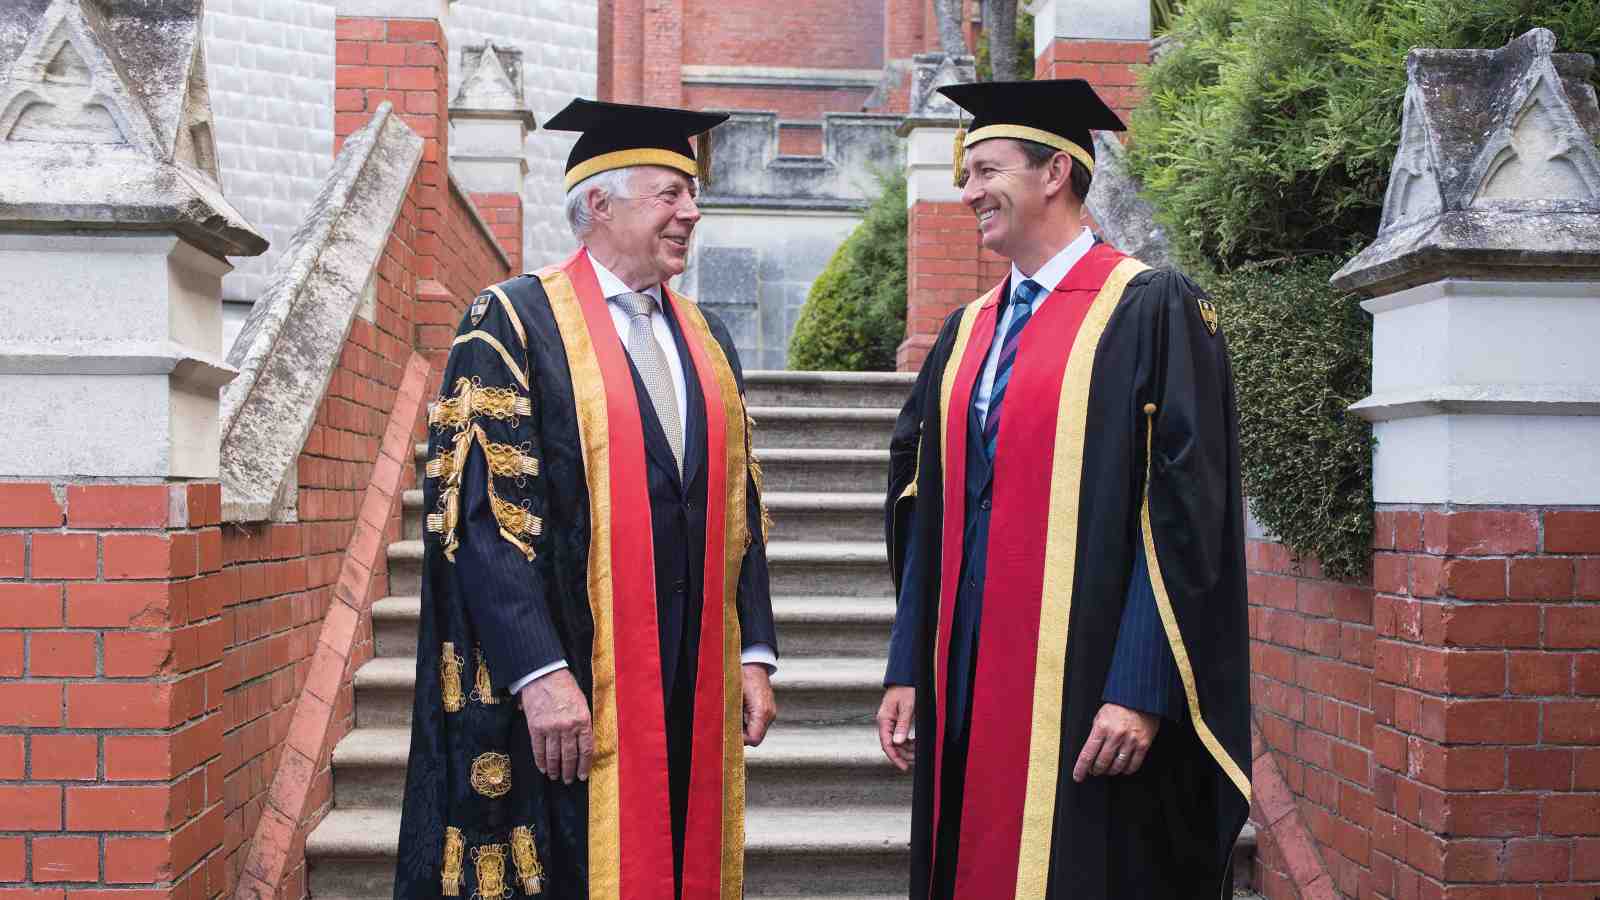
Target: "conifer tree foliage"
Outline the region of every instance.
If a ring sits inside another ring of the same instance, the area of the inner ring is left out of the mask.
[[[1534,27],[1551,28],[1562,51],[1600,51],[1600,4],[1592,0],[1186,0],[1170,31],[1175,44],[1145,75],[1147,99],[1133,115],[1129,158],[1185,263],[1227,270],[1246,262],[1323,253],[1346,254],[1373,238],[1399,137],[1407,51],[1412,48],[1494,48]]]
[[[1350,255],[1375,237],[1399,134],[1410,48],[1494,48],[1536,26],[1551,28],[1561,50],[1600,50],[1600,4],[1592,0],[1185,0],[1170,29],[1174,44],[1142,79],[1148,98],[1132,117],[1128,160],[1174,244],[1174,256],[1212,291],[1229,341],[1239,402],[1244,487],[1257,520],[1296,553],[1318,558],[1331,578],[1359,578],[1369,565],[1372,523],[1371,428],[1346,409],[1370,392],[1371,326],[1355,297],[1335,291],[1326,281]]]
[[[811,287],[790,340],[788,365],[793,370],[894,371],[896,350],[904,338],[907,297],[906,259],[907,241],[906,182],[902,174],[880,179],[880,194],[869,207],[862,222],[840,246]]]

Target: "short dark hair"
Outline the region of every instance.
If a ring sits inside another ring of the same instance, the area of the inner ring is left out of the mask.
[[[1079,204],[1084,204],[1091,185],[1092,175],[1088,168],[1075,158],[1069,155],[1070,170],[1069,179],[1071,192]],[[1039,168],[1047,164],[1051,158],[1062,151],[1044,144],[1027,140],[1017,140],[1031,168]]]

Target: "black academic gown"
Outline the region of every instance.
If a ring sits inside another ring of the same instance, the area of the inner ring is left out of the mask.
[[[1146,478],[1146,403],[1158,403],[1151,488],[1152,529],[1205,721],[1234,765],[1249,773],[1248,638],[1236,413],[1224,338],[1206,327],[1201,291],[1179,273],[1148,271],[1130,281],[1101,338],[1087,398],[1088,418],[1061,739],[1061,762],[1047,892],[1048,898],[1214,898],[1226,891],[1231,847],[1248,811],[1248,800],[1199,737],[1180,696],[1138,775],[1071,781],[1071,770],[1113,676],[1120,634],[1129,621],[1148,622],[1130,606],[1154,595],[1131,576],[1148,577],[1141,558],[1140,515]],[[912,900],[948,897],[955,869],[970,709],[965,707],[975,669],[989,522],[988,489],[993,476],[970,406],[961,564],[951,639],[944,764],[934,773],[931,736],[939,734],[933,680],[942,524],[940,390],[962,312],[948,319],[896,424],[885,520],[893,570],[900,587],[888,682],[913,682],[918,688],[916,731],[921,738],[914,791]],[[932,815],[934,778],[944,778],[937,855]],[[1027,400],[1008,392],[1004,414],[1017,414]]]
[[[538,475],[491,476],[483,451],[471,451],[462,470],[454,544],[430,527],[426,542],[414,717],[394,894],[397,900],[441,896],[441,870],[448,863],[447,828],[459,829],[466,851],[484,844],[511,844],[513,828],[530,827],[544,874],[542,899],[587,899],[587,784],[566,785],[544,777],[534,768],[525,719],[507,686],[527,674],[564,658],[586,696],[593,696],[591,654],[594,631],[587,587],[590,511],[571,375],[549,301],[537,277],[525,276],[500,284],[526,332],[528,388],[511,376],[507,360],[486,340],[457,342],[446,368],[443,395],[448,398],[462,377],[531,401],[512,417],[476,416],[491,440],[537,460]],[[671,809],[654,812],[672,817],[675,858],[680,877],[690,730],[703,593],[701,560],[706,538],[706,451],[704,399],[693,371],[683,329],[669,310],[667,314],[686,373],[685,460],[681,477],[644,385],[630,363],[644,431],[671,792]],[[738,587],[738,609],[743,645],[766,644],[777,650],[763,536],[757,524],[742,562]],[[503,305],[491,299],[465,316],[457,333],[484,332],[508,350],[522,344]],[[518,535],[534,558],[506,537],[486,488],[492,484],[497,495],[541,518],[540,535]],[[508,757],[510,792],[491,798],[473,786],[474,762],[493,752]],[[742,389],[742,373],[730,334],[709,311],[705,316]],[[441,651],[447,641],[459,660],[460,708],[446,709],[451,667]],[[449,449],[453,428],[430,427],[430,461]],[[752,478],[747,485],[748,522],[762,522],[759,491]],[[438,509],[442,482],[429,477],[423,493],[427,510]],[[467,859],[459,895],[466,898],[476,890],[474,863]],[[506,883],[522,896],[514,858],[505,861]]]

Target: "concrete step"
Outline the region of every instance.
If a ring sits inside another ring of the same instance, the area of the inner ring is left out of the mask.
[[[402,495],[402,538],[408,540],[419,540],[423,538],[424,506],[423,491],[419,488],[404,491]]]
[[[746,816],[746,896],[753,898],[807,897],[822,900],[904,895],[907,888],[909,856],[909,807],[861,807],[827,810],[790,810],[748,809]],[[398,808],[345,810],[334,808],[305,841],[312,898],[336,897],[365,900],[384,900],[391,897],[400,818]]]
[[[879,408],[772,406],[749,408],[749,413],[755,424],[754,435],[757,452],[770,448],[887,449],[898,410],[894,408]]]
[[[753,407],[785,406],[790,407],[871,407],[900,409],[915,384],[915,373],[865,373],[752,370],[745,373],[746,401]]]
[[[789,726],[779,722],[760,747],[747,750],[747,803],[750,807],[835,808],[860,804],[911,804],[911,781],[883,758],[873,727]],[[341,740],[333,752],[335,806],[345,810],[395,807],[399,804],[403,792],[410,738],[409,728],[356,728]]]
[[[894,601],[886,597],[779,596],[772,599],[783,658],[826,655],[881,657],[885,654],[894,613]],[[421,598],[412,595],[383,597],[372,605],[373,629],[379,657],[415,658]]]
[[[778,706],[779,722],[784,726],[867,726],[872,724],[884,690],[882,686],[885,664],[881,659],[850,657],[799,657],[782,659],[772,681]]]
[[[805,492],[765,491],[763,498],[774,523],[768,540],[777,541],[793,540],[808,541],[882,541],[884,532],[883,519],[883,491],[872,492]]]
[[[421,585],[422,564],[424,556],[424,543],[421,538],[395,541],[389,544],[386,551],[389,566],[390,586],[391,593],[397,595],[420,595]]]
[[[881,699],[884,664],[881,660],[846,657],[799,657],[782,660],[773,680],[782,723],[796,725],[870,724]],[[357,728],[410,728],[415,686],[416,659],[405,657],[378,657],[367,662],[356,672],[354,680]]]
[[[764,476],[764,489],[773,492],[857,492],[881,494],[887,490],[889,454],[887,448],[875,450],[802,449],[773,449],[759,454]]]
[[[887,552],[881,540],[873,541],[774,541],[768,544],[767,551],[772,591],[775,596],[827,595],[888,598],[894,595],[887,562]]]

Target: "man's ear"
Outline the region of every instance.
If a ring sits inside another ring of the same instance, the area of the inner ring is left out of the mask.
[[[1063,152],[1056,152],[1045,165],[1045,191],[1047,199],[1054,199],[1057,195],[1070,190],[1072,165],[1070,156]]]
[[[609,221],[612,216],[612,199],[608,191],[596,189],[591,189],[584,201],[589,205],[592,219],[596,221]]]

